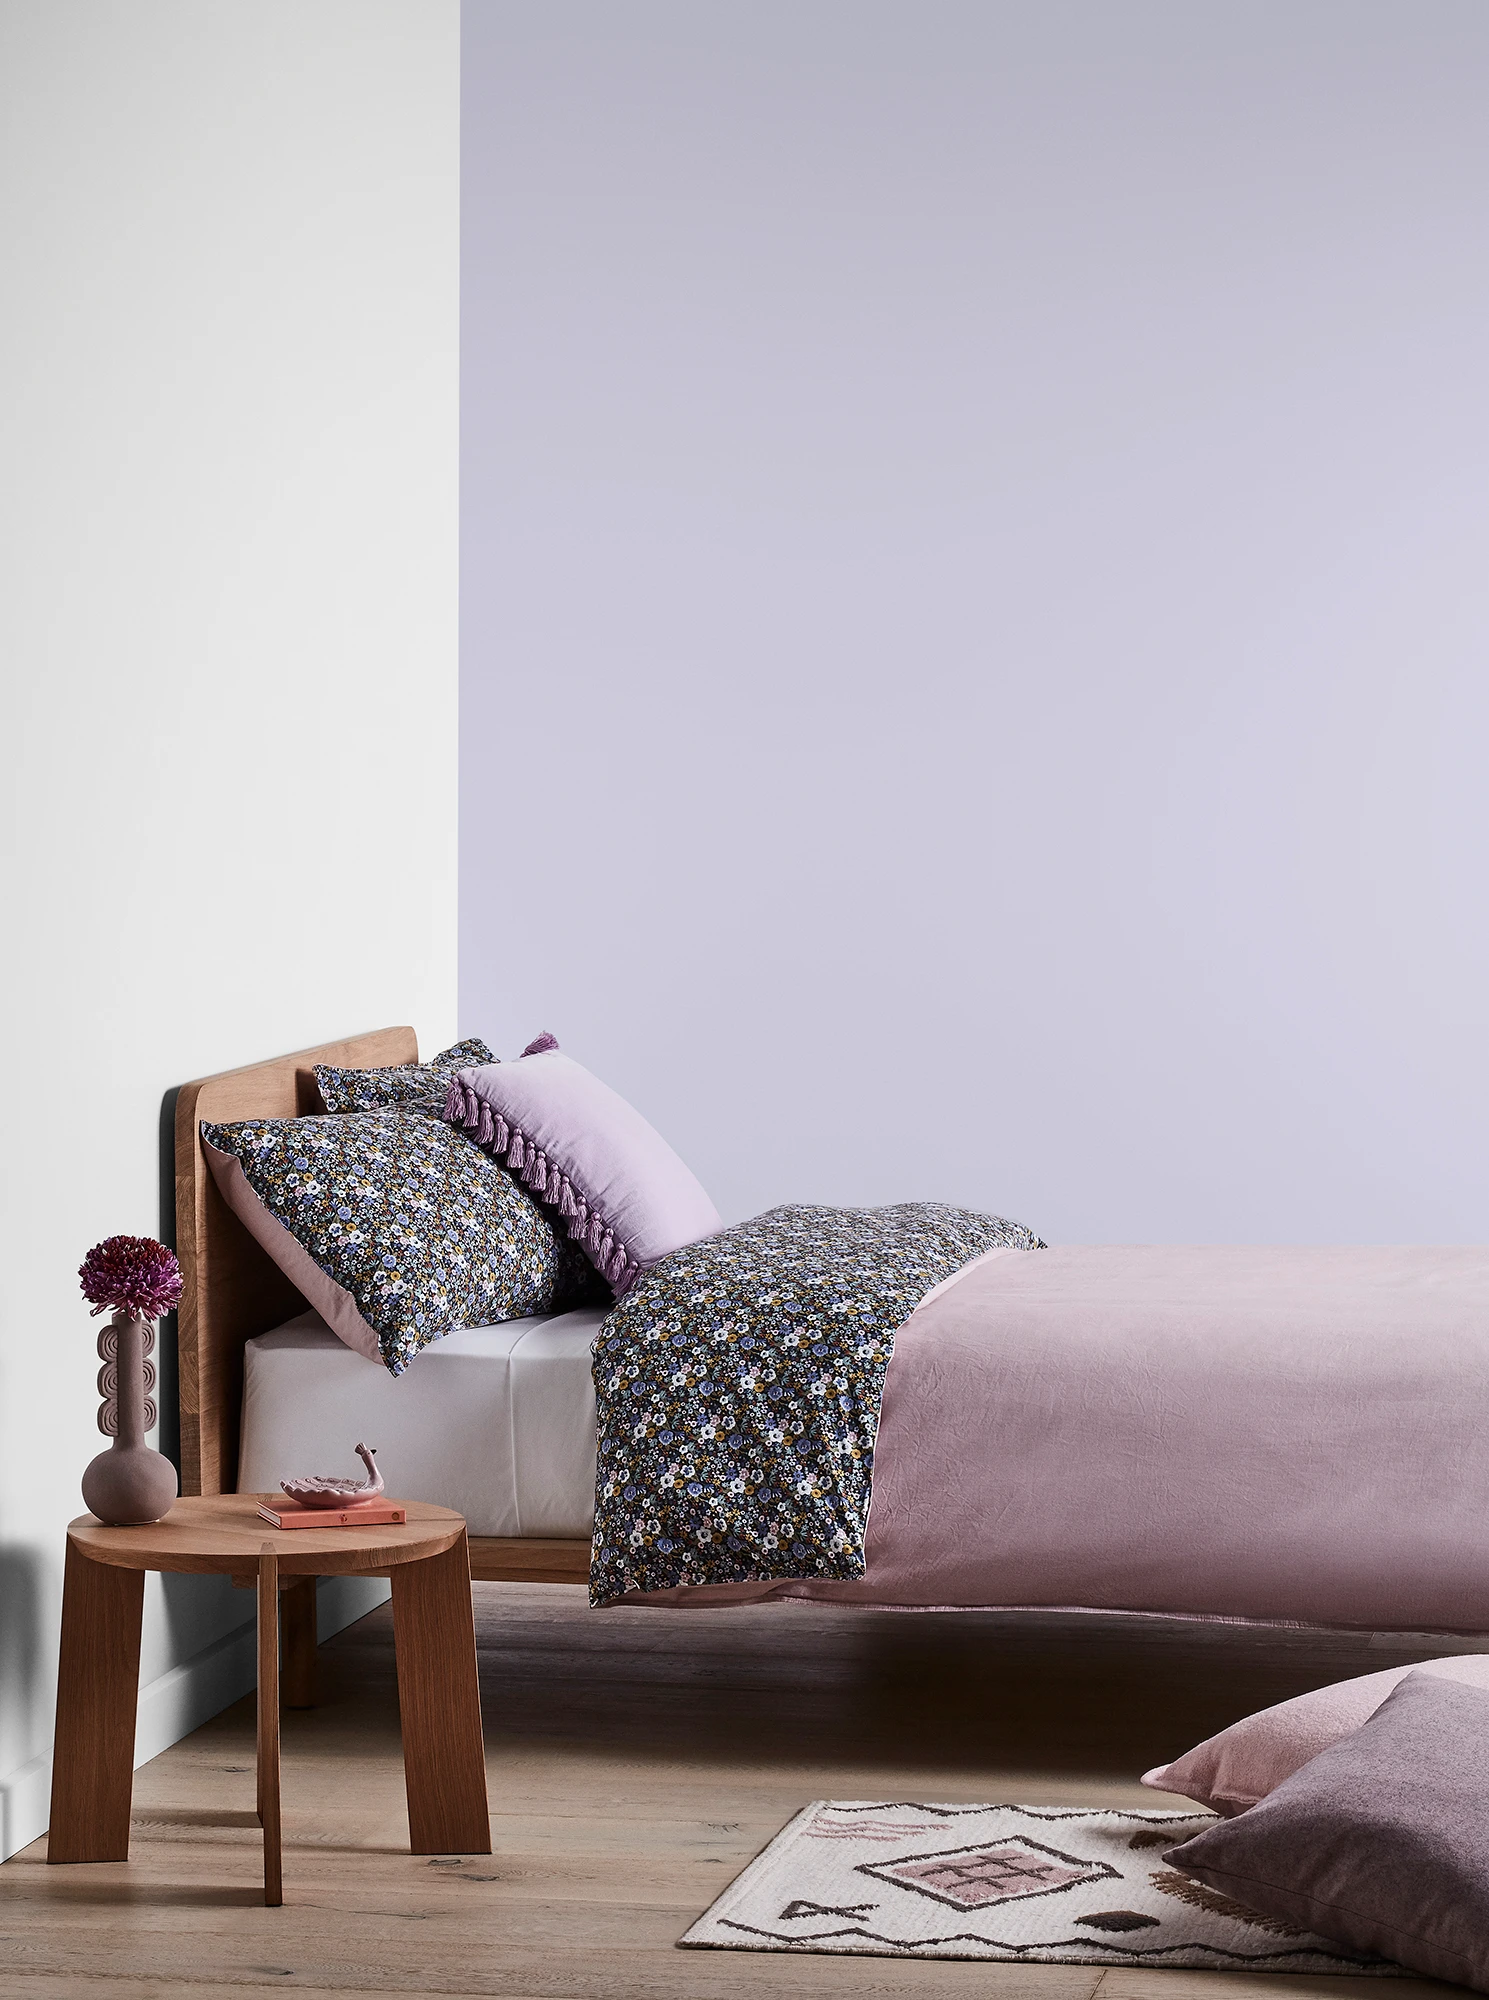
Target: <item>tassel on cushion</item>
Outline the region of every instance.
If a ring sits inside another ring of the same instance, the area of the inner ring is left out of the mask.
[[[554,1062],[483,1073],[480,1087],[450,1082],[445,1117],[460,1126],[549,1208],[550,1214],[618,1292],[624,1291],[672,1247],[698,1240],[723,1226],[720,1216],[696,1181],[644,1121],[560,1053],[556,1037],[545,1031],[526,1046],[524,1057],[554,1056]],[[582,1181],[596,1176],[604,1206],[625,1193],[626,1224],[621,1239],[587,1203]],[[500,1104],[511,1104],[513,1116],[555,1133],[553,1156],[503,1115]],[[571,1182],[565,1169],[571,1148],[582,1161],[579,1183]]]

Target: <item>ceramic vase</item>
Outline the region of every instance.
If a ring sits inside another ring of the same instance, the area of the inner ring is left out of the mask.
[[[104,1364],[98,1375],[98,1392],[103,1399],[98,1415],[99,1428],[113,1443],[90,1463],[81,1481],[84,1504],[102,1522],[114,1525],[137,1525],[158,1521],[169,1509],[179,1493],[176,1472],[172,1462],[145,1444],[145,1435],[158,1418],[151,1394],[157,1377],[151,1356],[155,1340],[154,1324],[120,1311],[98,1337],[98,1353]]]

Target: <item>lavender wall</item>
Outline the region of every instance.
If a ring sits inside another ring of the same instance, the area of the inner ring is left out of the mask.
[[[1489,11],[1480,0],[1249,0],[1249,4],[774,0],[702,8],[693,0],[468,0],[465,13],[462,1023],[511,1051],[544,1026],[652,1115],[734,1216],[792,1196],[863,1202],[927,1195],[1003,1209],[1064,1240],[1478,1240],[1486,1217],[1485,665],[1489,655]]]

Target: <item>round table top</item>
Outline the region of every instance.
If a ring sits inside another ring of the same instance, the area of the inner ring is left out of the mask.
[[[68,1538],[86,1558],[112,1566],[153,1571],[248,1574],[256,1572],[260,1554],[269,1549],[277,1557],[280,1574],[318,1575],[377,1572],[444,1553],[463,1537],[466,1523],[459,1513],[429,1503],[393,1500],[407,1511],[407,1522],[360,1527],[311,1527],[279,1531],[257,1513],[261,1501],[281,1511],[290,1504],[284,1495],[228,1494],[180,1497],[161,1521],[139,1526],[109,1526],[88,1513],[69,1523]]]

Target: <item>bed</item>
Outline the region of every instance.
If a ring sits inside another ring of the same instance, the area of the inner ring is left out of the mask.
[[[652,1603],[700,1604],[790,1597],[906,1609],[1047,1607],[1392,1630],[1489,1631],[1489,1252],[1482,1247],[1381,1249],[1070,1246],[988,1253],[915,1311],[899,1330],[884,1389],[863,1575],[706,1584],[646,1593]],[[333,1425],[388,1448],[393,1488],[460,1508],[470,1523],[476,1579],[588,1581],[595,1478],[595,1403],[589,1353],[604,1314],[590,1309],[448,1334],[397,1380],[335,1340],[242,1229],[219,1197],[197,1143],[199,1121],[301,1115],[316,1108],[314,1064],[378,1067],[416,1059],[412,1030],[389,1029],[187,1085],[177,1108],[178,1249],[186,1285],[180,1316],[183,1483],[187,1492],[269,1489]]]

